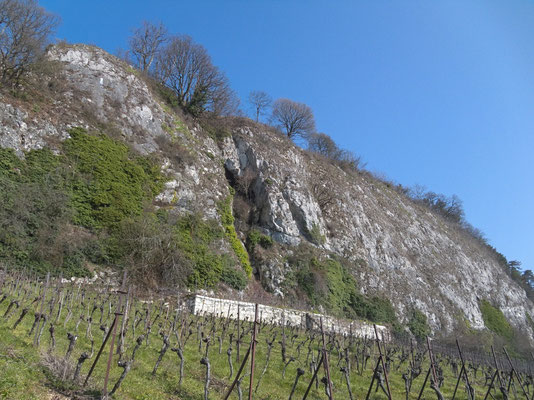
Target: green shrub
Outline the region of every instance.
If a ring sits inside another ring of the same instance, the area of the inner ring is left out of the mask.
[[[80,277],[88,277],[93,275],[90,272],[85,266],[85,259],[84,255],[80,252],[75,252],[67,255],[64,259],[62,271],[64,277],[68,278],[73,276]]]
[[[357,281],[335,257],[322,261],[315,257],[302,260],[290,260],[297,269],[296,278],[299,287],[307,296],[314,306],[322,305],[330,312],[336,315],[351,318],[366,319],[378,323],[393,323],[397,321],[394,309],[389,300],[378,296],[366,297],[359,292]]]
[[[500,309],[491,305],[487,300],[481,300],[479,304],[480,309],[482,314],[482,317],[487,328],[498,335],[506,339],[512,339],[514,334],[513,329]]]
[[[299,288],[306,294],[312,305],[316,306],[320,304],[321,294],[325,294],[316,287],[317,280],[316,274],[307,267],[302,267],[297,271],[296,276],[297,283]]]
[[[240,291],[246,288],[247,284],[248,284],[248,280],[246,276],[243,271],[237,270],[228,266],[225,266],[222,271],[221,280],[228,285],[233,288]]]
[[[49,149],[43,148],[45,149],[33,150],[26,153],[23,171],[24,180],[28,182],[39,183],[44,183],[45,181],[49,185],[51,184],[57,187],[59,185],[65,188],[66,178],[60,168],[66,168],[64,158],[53,154]]]
[[[373,296],[367,300],[367,308],[365,312],[366,318],[372,321],[386,323],[392,323],[396,321],[395,311],[391,303],[388,299],[379,297],[377,296]]]
[[[164,102],[169,106],[173,108],[179,108],[180,104],[180,102],[174,91],[166,86],[162,84],[157,84],[156,87],[157,92],[161,97]]]
[[[354,305],[353,300],[358,293],[356,281],[342,266],[337,260],[331,259],[326,260],[324,264],[320,264],[317,259],[312,259],[312,265],[325,270],[326,282],[328,289],[328,293],[326,299],[327,306],[337,314],[350,314]]]
[[[193,270],[187,278],[188,284],[191,288],[212,287],[220,281],[224,265],[223,258],[210,249],[210,245],[215,241],[222,238],[224,234],[216,222],[217,221],[203,221],[201,217],[197,215],[188,215],[179,219],[175,226],[175,237],[178,249],[190,260]]]
[[[308,235],[311,242],[317,245],[321,245],[325,243],[326,239],[324,235],[321,235],[319,226],[317,223],[313,223],[312,226],[311,230],[309,230]]]
[[[221,254],[221,242],[225,237],[225,232],[216,219],[205,219],[199,214],[190,214],[178,217],[162,209],[155,210],[146,208],[142,215],[129,218],[121,223],[118,229],[107,239],[108,247],[104,253],[112,253],[119,263],[131,270],[131,276],[140,283],[149,286],[167,286],[186,285],[192,289],[215,287],[221,281],[241,291],[243,287],[244,272],[235,269],[235,260],[227,254]],[[100,249],[92,247],[92,254],[100,256]]]
[[[429,335],[431,331],[427,321],[427,317],[420,311],[414,308],[412,311],[407,325],[413,335],[420,341],[425,339]]]
[[[22,161],[16,155],[15,151],[12,149],[0,148],[0,175],[12,175],[16,174],[16,170],[22,166]]]
[[[54,155],[48,150],[39,150],[28,152],[25,160],[18,159],[12,150],[0,149],[0,205],[0,225],[0,258],[17,266],[31,269],[40,274],[49,271],[56,275],[60,274],[63,268],[64,275],[68,275],[65,259],[73,250],[63,244],[62,233],[68,225],[71,217],[68,194],[65,189],[66,175],[60,164],[60,157]]]
[[[109,263],[111,261],[109,247],[109,240],[107,241],[104,239],[97,239],[93,240],[89,240],[81,250],[85,258],[92,263],[104,265]]]
[[[249,252],[253,252],[256,245],[258,244],[264,248],[270,248],[273,244],[273,239],[270,237],[261,233],[259,230],[253,229],[248,233],[247,238],[247,247]]]

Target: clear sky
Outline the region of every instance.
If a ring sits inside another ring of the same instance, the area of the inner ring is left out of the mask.
[[[497,1],[486,0],[430,1],[383,0],[364,1],[264,0],[220,0],[170,1],[110,0],[104,1],[40,0],[41,6],[63,17],[56,36],[67,41],[94,44],[113,53],[119,48],[127,48],[128,34],[145,19],[166,24],[171,33],[187,34],[206,47],[216,65],[226,73],[246,108],[246,97],[251,90],[264,90],[274,98],[287,97],[310,105],[315,113],[318,130],[331,135],[338,144],[362,156],[368,168],[404,185],[420,184],[435,192],[458,195],[463,201],[468,221],[484,232],[492,244],[509,259],[522,260],[524,268],[534,268],[534,2],[517,0]]]

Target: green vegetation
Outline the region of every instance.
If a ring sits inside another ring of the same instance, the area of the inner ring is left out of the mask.
[[[273,244],[273,239],[270,237],[261,233],[261,232],[256,229],[252,229],[247,236],[247,248],[251,254],[256,246],[257,244],[264,248],[270,248]]]
[[[49,271],[66,276],[88,276],[87,261],[103,265],[116,265],[129,268],[134,276],[147,285],[186,283],[190,288],[212,287],[221,281],[238,290],[245,288],[248,280],[244,273],[234,268],[232,258],[220,253],[220,240],[228,240],[246,274],[250,277],[252,269],[246,251],[237,237],[231,210],[231,196],[221,202],[219,208],[224,229],[214,220],[203,220],[198,214],[172,218],[163,210],[155,211],[150,205],[156,194],[162,190],[164,179],[157,164],[150,159],[131,152],[126,145],[103,134],[90,134],[79,128],[70,130],[70,138],[63,143],[61,156],[45,149],[27,152],[22,160],[11,150],[0,148],[0,200],[4,206],[0,210],[0,261],[31,269],[41,274]],[[267,239],[260,239],[265,245]]]
[[[222,224],[225,230],[225,235],[241,265],[248,277],[251,277],[252,273],[252,269],[247,251],[237,236],[234,224],[234,217],[232,213],[232,208],[231,206],[233,197],[230,195],[218,203],[218,209]]]
[[[2,205],[0,209],[0,260],[42,273],[52,269],[52,265],[57,265],[67,275],[85,275],[88,271],[84,270],[77,261],[81,246],[68,236],[69,224],[73,211],[69,205],[70,201],[69,179],[67,169],[63,158],[54,155],[48,150],[39,150],[27,153],[25,160],[18,159],[12,150],[0,149],[0,201]]]
[[[141,215],[123,220],[108,240],[108,248],[114,248],[112,252],[117,263],[130,271],[130,277],[136,282],[146,288],[156,289],[186,286],[193,289],[216,286],[220,281],[240,290],[243,286],[244,273],[237,267],[235,258],[221,252],[221,245],[225,238],[225,232],[216,219],[205,219],[199,214],[176,215],[163,209],[154,210],[148,206]],[[94,253],[99,254],[100,249],[96,248]]]
[[[173,297],[147,304],[135,295],[130,297],[129,321],[125,335],[123,361],[129,361],[137,338],[145,334],[129,373],[113,397],[118,400],[149,399],[178,399],[199,400],[203,398],[205,370],[199,363],[201,358],[208,357],[211,365],[210,399],[222,399],[237,371],[234,331],[238,328],[234,320],[207,316],[195,316],[184,310],[167,318],[164,303],[168,302],[174,310],[177,298]],[[81,367],[80,379],[75,383],[72,378],[75,365],[83,352],[90,353],[92,338],[95,349],[99,348],[104,337],[95,322],[102,318],[102,325],[109,328],[113,317],[107,311],[109,302],[117,304],[116,292],[109,298],[96,287],[89,285],[85,287],[86,304],[80,301],[69,302],[73,316],[86,315],[92,304],[104,306],[94,310],[92,327],[87,318],[68,318],[66,308],[55,324],[55,346],[52,350],[48,330],[51,319],[47,319],[38,348],[32,345],[34,335],[27,335],[34,321],[33,313],[40,305],[31,303],[41,289],[32,282],[23,281],[22,292],[28,291],[28,296],[17,297],[22,301],[16,312],[0,319],[0,335],[2,342],[0,349],[0,398],[13,399],[47,399],[60,394],[68,398],[100,398],[106,369],[106,352],[97,364],[86,388],[81,388],[81,383],[87,374],[94,358],[86,361]],[[311,379],[306,348],[302,348],[303,343],[316,354],[322,346],[320,335],[295,328],[285,328],[287,353],[293,361],[283,362],[281,347],[282,329],[276,326],[265,326],[257,332],[254,386],[260,382],[254,399],[287,399],[295,381],[298,367],[306,371],[295,387],[294,398],[301,399]],[[353,398],[363,398],[368,391],[378,354],[373,340],[358,338],[351,341],[338,334],[334,340],[343,346],[328,346],[335,399],[348,399],[349,395],[340,366],[345,368],[347,354],[353,359],[361,354],[368,354],[369,359],[365,366],[354,362],[348,372]],[[411,365],[410,349],[394,342],[386,344],[388,349],[396,349],[389,357],[388,379],[393,398],[405,398],[405,387],[402,375]],[[171,349],[180,346],[184,357],[184,370],[183,381],[179,382],[179,359],[174,351],[166,351],[156,373],[152,373],[162,347],[162,338],[158,331],[168,334]],[[442,363],[444,382],[440,389],[445,398],[451,398],[458,378],[449,366]],[[9,290],[16,278],[8,276],[7,284],[0,290],[8,294],[7,299],[0,303],[0,315],[4,315],[16,293]],[[251,321],[240,321],[243,332],[241,347],[243,358],[251,339]],[[116,364],[119,357],[115,355],[111,366],[108,390],[112,388],[123,371]],[[481,372],[476,377],[470,369],[469,374],[471,383],[477,392],[484,392],[485,375]],[[314,400],[325,399],[324,384],[312,385],[308,398]],[[64,361],[68,346],[67,332],[76,334],[78,338],[69,359]],[[414,381],[409,398],[416,398],[424,381],[424,372]],[[53,301],[57,291],[48,290],[44,304],[55,304],[54,310],[46,312],[55,316],[59,305]],[[427,371],[430,366],[423,347],[413,349],[422,356],[421,371]],[[66,284],[62,289],[66,299],[71,294],[77,296],[77,284]],[[149,313],[159,320],[150,330],[143,322],[143,316]],[[265,376],[260,378],[267,359],[267,343],[273,340],[273,346]],[[12,328],[23,307],[31,310],[16,328]],[[373,389],[371,400],[385,400],[389,398],[382,391]],[[227,353],[228,348],[234,349],[232,354],[234,373],[231,379]],[[427,383],[422,397],[434,398],[435,394]],[[248,375],[241,384],[244,398],[248,397]],[[468,399],[464,387],[455,394],[459,400]],[[243,371],[250,371],[250,359]],[[133,325],[135,320],[140,320],[134,332]],[[438,360],[445,359],[441,354],[436,354]],[[467,351],[464,355],[471,360]],[[235,392],[231,398],[238,398]]]
[[[246,288],[248,281],[247,277],[243,270],[237,270],[226,265],[225,264],[222,271],[221,278],[222,282],[235,289],[240,291]]]
[[[485,324],[488,329],[500,336],[508,340],[512,339],[514,335],[513,329],[509,323],[500,309],[491,305],[487,300],[481,300],[479,305],[482,315]]]
[[[181,120],[176,117],[173,121],[173,126],[170,126],[164,123],[160,126],[170,137],[172,142],[176,141],[178,137],[178,132],[183,134],[191,139],[195,140],[195,138],[190,131],[186,124]],[[169,108],[166,112],[170,113],[171,111]],[[165,106],[164,105],[164,109],[169,107]]]
[[[16,168],[19,168],[22,164],[21,160],[16,156],[15,152],[11,149],[0,148],[0,176],[12,175],[16,172]]]
[[[175,226],[175,236],[178,247],[192,264],[192,271],[188,277],[188,285],[193,288],[204,287],[213,287],[221,278],[225,265],[224,258],[210,249],[210,245],[215,241],[223,238],[224,234],[215,221],[203,221],[200,216],[194,215],[191,215],[180,218]]]
[[[125,145],[112,139],[105,135],[92,136],[87,134],[84,130],[77,128],[69,132],[71,138],[64,142],[65,155],[80,177],[73,185],[72,192],[73,205],[76,212],[74,222],[83,226],[94,228],[113,228],[124,219],[132,215],[140,215],[144,202],[150,200],[161,191],[163,179],[157,166],[144,157],[133,155]]]
[[[71,138],[63,142],[63,155],[56,155],[47,149],[28,151],[23,159],[19,159],[12,150],[0,149],[0,200],[3,206],[0,212],[0,259],[11,264],[32,269],[41,274],[48,271],[66,276],[86,276],[90,273],[85,267],[85,260],[111,260],[114,255],[110,240],[101,241],[96,237],[107,231],[112,233],[124,219],[141,213],[145,203],[149,201],[161,190],[163,179],[157,166],[147,158],[132,154],[126,146],[104,135],[91,135],[79,128],[69,131]]]
[[[360,293],[357,282],[337,259],[332,258],[322,261],[315,257],[289,260],[297,268],[296,282],[301,290],[306,294],[312,305],[317,306],[322,305],[330,312],[336,315],[356,319],[365,319],[379,323],[394,323],[396,319],[395,312],[389,300],[377,296],[367,297]]]
[[[414,308],[412,312],[407,325],[411,332],[419,341],[424,340],[424,338],[430,334],[430,328],[428,324],[426,316],[421,311]]]
[[[319,224],[313,223],[312,228],[309,230],[308,235],[310,239],[311,242],[317,245],[321,245],[325,243],[326,239],[324,235],[322,235],[321,236]]]
[[[15,336],[8,327],[4,325],[0,329],[0,334],[2,338],[2,348],[0,351],[0,369],[2,372],[2,376],[0,380],[0,398],[5,399],[40,399],[47,398],[47,394],[51,391],[45,385],[46,378],[41,365],[39,355],[29,341]]]
[[[179,100],[176,94],[171,89],[164,85],[153,81],[150,81],[154,86],[157,94],[160,96],[164,103],[164,111],[168,112],[172,111],[168,108],[170,107],[175,109],[180,107]]]

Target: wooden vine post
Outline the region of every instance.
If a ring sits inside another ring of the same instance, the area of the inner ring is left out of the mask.
[[[386,385],[387,387],[389,400],[392,400],[391,392],[389,382],[387,371],[384,359],[384,354],[383,356],[381,345],[376,326],[376,324],[373,324],[374,329],[376,338],[377,345],[379,350],[379,360],[381,360],[381,362],[385,379]]]
[[[45,300],[49,283],[50,276],[50,272],[48,272],[46,278],[45,286],[44,286],[42,294],[40,308],[38,321],[37,328],[35,331],[34,340],[33,342],[34,346],[37,345],[40,328],[40,322],[42,318]]]
[[[326,372],[327,381],[329,390],[329,400],[333,400],[333,391],[331,378],[328,358],[328,354],[326,349],[326,345],[325,334],[323,326],[323,320],[321,316],[320,320],[320,324],[322,337],[322,343],[323,361]]]
[[[487,400],[488,396],[489,396],[491,391],[494,387],[494,383],[496,378],[498,377],[499,379],[500,387],[502,387],[502,380],[500,375],[499,366],[498,366],[493,346],[491,346],[491,349],[494,363],[495,367],[495,371],[493,375],[485,395],[484,400]]]
[[[117,308],[111,327],[108,331],[106,336],[104,340],[85,380],[83,386],[85,387],[97,363],[108,340],[111,335],[112,337],[106,372],[102,398],[107,400],[107,388],[109,377],[109,371],[110,371],[113,354],[113,350],[116,334],[116,330],[118,318],[122,315],[121,310],[122,301],[123,295],[127,293],[125,289],[127,274],[126,269],[124,272],[121,288],[118,292],[119,294],[119,300]]]
[[[258,311],[258,304],[256,304],[255,308],[254,329],[252,335],[252,339],[249,347],[244,357],[240,367],[232,383],[225,396],[224,395],[224,400],[228,399],[237,383],[242,373],[248,359],[248,358],[252,352],[251,367],[251,375],[249,389],[249,399],[252,399],[252,389],[254,372],[255,354],[256,334]],[[238,309],[238,316],[239,314],[239,307]]]
[[[258,305],[256,302],[255,307],[255,313],[251,345],[251,370],[250,374],[249,393],[249,400],[252,400],[252,395],[253,391],[252,391],[254,376],[255,359],[256,339],[257,329],[258,309]]]
[[[529,397],[523,385],[523,383],[519,374],[518,374],[516,369],[510,358],[506,348],[503,347],[503,350],[506,356],[506,357],[511,369],[510,376],[510,382],[511,384],[514,375],[514,373],[520,386],[523,392],[523,393],[528,400],[528,396]]]
[[[473,399],[472,399],[471,390],[471,386],[465,365],[465,363],[461,349],[457,338],[456,340],[456,344],[460,359],[462,366],[460,372],[453,395],[452,400],[454,400],[456,395],[459,384],[463,374],[465,379],[468,391],[468,399],[471,400],[475,400]]]

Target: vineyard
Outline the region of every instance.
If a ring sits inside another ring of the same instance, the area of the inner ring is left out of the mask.
[[[0,398],[11,399],[97,399],[101,398],[130,399],[420,399],[534,399],[532,374],[534,360],[511,358],[505,348],[482,352],[467,351],[457,342],[454,348],[427,339],[419,341],[383,340],[377,329],[373,337],[359,337],[327,331],[320,323],[310,329],[283,323],[272,324],[257,317],[242,319],[232,313],[216,315],[193,315],[185,305],[183,296],[146,299],[126,284],[125,274],[121,288],[108,285],[84,285],[55,278],[36,279],[15,271],[3,271],[0,277]]]

